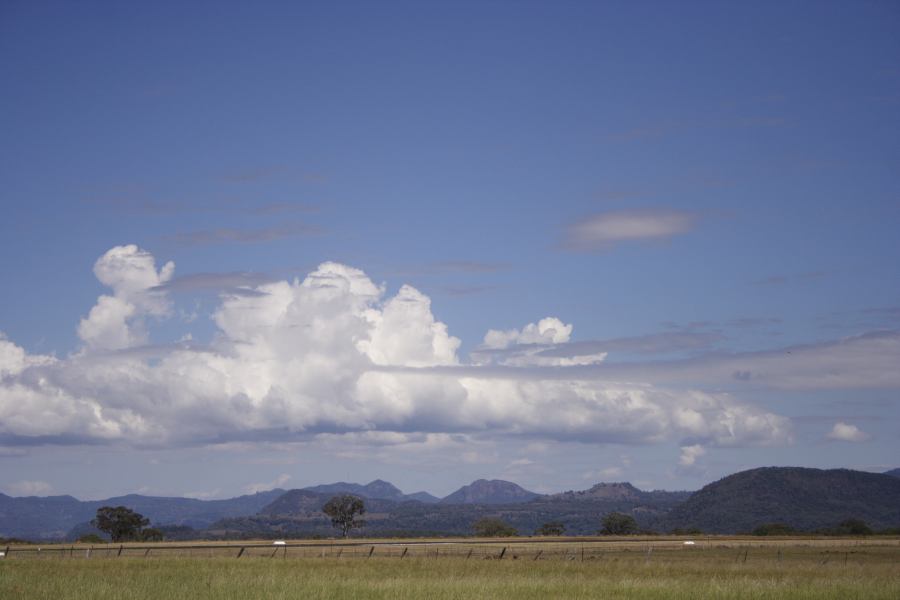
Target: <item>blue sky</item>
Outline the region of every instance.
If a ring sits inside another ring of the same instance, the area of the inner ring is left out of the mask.
[[[897,466],[900,372],[900,242],[900,136],[900,10],[892,2],[628,3],[621,2],[153,3],[149,4],[6,2],[0,10],[0,203],[0,332],[0,490],[95,497],[128,491],[225,496],[273,483],[288,487],[341,479],[389,478],[404,489],[446,493],[478,477],[507,477],[541,492],[577,488],[603,480],[631,480],[646,487],[691,489],[738,469],[775,463],[880,470]],[[310,273],[380,289],[321,303],[299,286]],[[113,482],[101,475],[114,464],[134,473]],[[272,301],[281,297],[292,307],[274,322]],[[323,365],[319,372],[293,380],[300,365]],[[289,333],[300,326],[320,328],[315,339]],[[196,362],[203,373],[180,371],[165,370]],[[703,424],[685,422],[685,410],[702,414]],[[395,318],[388,307],[415,307]],[[489,345],[487,331],[506,333]]]

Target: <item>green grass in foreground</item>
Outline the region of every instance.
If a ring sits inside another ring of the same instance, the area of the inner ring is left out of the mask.
[[[735,550],[659,551],[649,557],[637,552],[610,552],[601,559],[584,561],[550,560],[466,560],[458,558],[289,559],[175,558],[57,559],[0,561],[0,598],[64,599],[68,598],[115,599],[144,598],[191,599],[232,599],[341,598],[378,599],[427,598],[431,600],[454,599],[488,599],[603,598],[614,599],[759,598],[822,599],[900,598],[900,550],[896,547],[871,547],[824,552],[801,548],[785,549],[779,561],[774,551],[743,562]]]

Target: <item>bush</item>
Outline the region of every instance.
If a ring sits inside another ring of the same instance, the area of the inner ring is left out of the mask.
[[[77,543],[94,544],[102,544],[107,542],[103,538],[96,534],[86,534],[79,537],[76,541]]]
[[[477,536],[482,537],[509,537],[518,535],[517,530],[503,521],[497,518],[483,518],[473,523],[472,528]]]
[[[860,535],[864,536],[871,535],[875,532],[863,521],[859,519],[852,519],[847,519],[838,524],[837,531],[837,535]]]
[[[769,524],[764,524],[757,527],[752,531],[752,534],[758,536],[777,536],[794,535],[798,533],[796,529],[786,524],[780,523],[767,523]]]
[[[164,540],[164,533],[160,529],[154,528],[146,528],[141,531],[140,537],[141,541],[154,542],[160,542]]]
[[[564,534],[566,527],[562,522],[556,521],[552,521],[542,524],[535,532],[535,534],[541,536],[560,536]]]
[[[670,533],[672,535],[677,535],[681,536],[686,535],[701,535],[704,533],[698,528],[694,527],[692,528],[676,528],[671,530]]]

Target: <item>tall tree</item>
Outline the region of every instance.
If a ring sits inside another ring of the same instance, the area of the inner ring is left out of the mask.
[[[330,517],[333,527],[341,529],[342,536],[346,538],[352,529],[365,526],[365,521],[357,517],[364,515],[366,511],[362,498],[352,495],[346,494],[333,497],[322,507],[323,512]]]
[[[119,542],[140,539],[143,527],[149,525],[150,521],[142,515],[124,506],[113,507],[105,506],[98,509],[95,518],[90,522],[94,527],[110,535],[113,542]]]
[[[611,512],[603,517],[602,522],[602,527],[599,533],[603,535],[629,535],[638,533],[638,524],[632,516],[616,512]]]

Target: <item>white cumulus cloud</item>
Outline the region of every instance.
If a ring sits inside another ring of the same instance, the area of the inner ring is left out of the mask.
[[[482,345],[472,354],[475,360],[482,363],[494,363],[509,366],[525,367],[530,366],[582,366],[602,362],[607,356],[607,352],[576,353],[569,355],[549,355],[546,351],[555,347],[568,345],[573,329],[573,324],[567,324],[555,317],[547,317],[535,323],[529,323],[520,329],[498,330],[491,329],[485,335]]]
[[[686,446],[682,446],[680,450],[679,465],[686,467],[694,466],[697,460],[706,454],[706,450],[702,445],[696,444],[694,445]]]
[[[94,266],[94,272],[98,280],[113,290],[113,295],[101,295],[86,318],[82,319],[78,327],[78,335],[89,348],[113,350],[131,347],[146,342],[146,336],[141,318],[145,316],[164,317],[170,309],[166,293],[152,289],[168,281],[174,273],[174,263],[168,262],[157,272],[153,255],[133,245],[113,247],[97,260]]]
[[[529,323],[521,329],[499,330],[490,329],[484,337],[483,346],[489,349],[504,349],[514,345],[536,344],[541,345],[564,343],[569,341],[573,328],[572,324],[566,324],[556,317],[547,317],[536,323]]]
[[[8,340],[0,339],[0,436],[6,445],[43,442],[116,441],[138,444],[201,444],[259,440],[288,441],[311,435],[364,435],[388,441],[393,436],[426,435],[429,444],[457,438],[443,436],[485,434],[593,442],[654,443],[672,439],[707,445],[779,444],[791,441],[790,421],[726,394],[674,387],[656,387],[638,379],[565,376],[567,365],[584,363],[541,362],[545,357],[518,352],[524,347],[545,348],[569,342],[573,327],[551,316],[517,330],[488,332],[484,345],[512,353],[509,364],[517,365],[499,374],[489,365],[462,364],[457,354],[460,343],[432,313],[430,298],[408,285],[391,296],[358,269],[336,263],[324,263],[301,280],[265,282],[252,287],[253,293],[224,294],[212,318],[219,332],[208,348],[179,344],[166,348],[141,346],[148,338],[141,322],[145,316],[164,317],[171,311],[166,297],[153,290],[173,276],[172,262],[157,270],[153,256],[133,246],[121,246],[108,251],[94,266],[98,278],[112,289],[112,296],[102,296],[82,326],[85,348],[64,359],[29,354]]]

